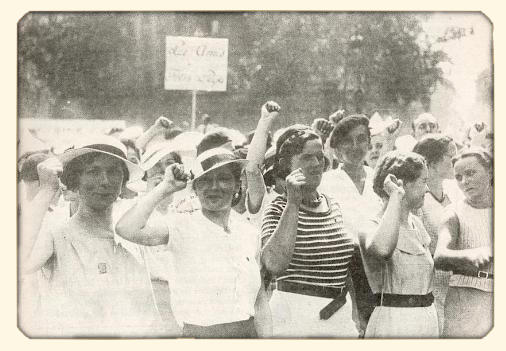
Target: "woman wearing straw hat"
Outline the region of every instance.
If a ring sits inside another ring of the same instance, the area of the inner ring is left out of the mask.
[[[112,208],[121,191],[123,185],[128,181],[142,176],[142,169],[127,160],[125,147],[116,139],[106,136],[81,143],[58,157],[61,162],[53,158],[40,167],[41,188],[31,208],[34,217],[29,228],[21,234],[25,237],[20,250],[22,271],[28,273],[35,271],[52,262],[52,275],[50,279],[50,293],[43,303],[43,316],[40,321],[40,328],[36,333],[46,336],[81,337],[141,337],[162,335],[161,321],[154,304],[147,273],[123,247],[115,243],[112,215]],[[59,188],[59,172],[63,184],[78,194],[79,207],[75,215],[61,225],[39,231],[43,215],[47,208],[47,201]]]
[[[264,291],[260,287],[261,283],[259,265],[257,260],[258,238],[254,228],[231,208],[240,198],[240,176],[246,160],[238,160],[232,151],[220,147],[207,149],[199,145],[199,153],[192,168],[194,178],[192,185],[201,206],[197,210],[171,214],[151,221],[150,215],[159,203],[168,196],[185,188],[189,177],[180,165],[173,164],[166,169],[164,179],[121,218],[116,227],[117,233],[127,240],[144,245],[155,245],[168,244],[172,260],[170,266],[172,308],[176,318],[183,328],[183,336],[203,338],[268,336],[267,323],[257,311],[267,311]]]

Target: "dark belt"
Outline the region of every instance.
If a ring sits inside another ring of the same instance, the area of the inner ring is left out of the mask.
[[[476,277],[480,278],[493,279],[494,277],[494,273],[490,273],[485,271],[478,271],[474,273],[476,274],[472,274],[468,272],[462,271],[455,271],[454,269],[453,274],[463,275],[465,276]]]
[[[319,286],[282,281],[277,281],[277,289],[280,291],[304,295],[318,297],[329,298],[333,299],[330,303],[323,308],[319,313],[320,319],[327,320],[346,303],[346,295],[348,291],[347,287],[333,287]]]
[[[394,307],[427,307],[432,305],[434,301],[434,297],[432,292],[426,295],[412,295],[390,294],[382,294],[375,294],[377,306]]]

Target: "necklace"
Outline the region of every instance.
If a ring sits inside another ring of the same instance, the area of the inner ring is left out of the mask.
[[[323,199],[323,195],[318,193],[318,194],[317,198],[309,201],[303,201],[303,204],[308,207],[310,208],[314,208],[318,207],[321,203]]]

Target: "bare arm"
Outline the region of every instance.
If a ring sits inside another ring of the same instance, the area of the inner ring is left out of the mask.
[[[490,247],[481,247],[472,249],[456,250],[459,233],[459,223],[458,218],[453,210],[446,209],[439,229],[437,246],[434,257],[435,267],[446,271],[454,270],[466,272],[469,274],[475,274],[478,269],[489,263],[492,257],[492,251]]]
[[[259,290],[255,304],[255,316],[254,320],[255,326],[256,331],[259,338],[265,338],[272,337],[272,316],[269,304],[269,300],[266,291],[262,285]]]
[[[164,180],[159,184],[150,192],[144,196],[130,209],[121,217],[116,226],[116,233],[125,239],[138,244],[149,246],[167,244],[169,237],[168,229],[162,225],[148,225],[148,220],[151,214],[159,203],[166,197],[173,193],[182,189],[186,186],[187,176],[180,164],[172,164],[166,168]]]
[[[22,274],[31,273],[39,269],[46,263],[53,253],[53,244],[51,235],[47,233],[40,233],[43,221],[52,200],[60,190],[60,185],[59,176],[62,171],[62,166],[59,160],[55,158],[49,158],[38,165],[37,169],[39,178],[39,190],[35,197],[30,201],[23,204],[21,211],[21,218],[19,250],[20,254],[20,263]]]
[[[165,117],[161,116],[156,120],[154,124],[147,129],[135,142],[137,148],[143,152],[148,142],[155,136],[173,127],[173,122]]]
[[[266,149],[268,134],[272,127],[273,122],[279,114],[280,107],[277,103],[270,101],[264,104],[261,109],[261,116],[259,120],[252,140],[248,149],[247,160],[249,161],[245,169],[247,184],[247,196],[246,198],[248,211],[253,214],[256,214],[260,209],[265,192],[265,186],[263,177],[260,168],[263,165]]]
[[[299,208],[302,200],[302,196],[300,187],[305,183],[305,178],[301,170],[297,169],[290,174],[286,179],[287,189],[287,203],[282,213],[279,221],[274,232],[267,242],[262,251],[261,256],[261,261],[265,268],[273,275],[278,275],[284,272],[291,261],[295,244],[297,232]]]
[[[385,190],[389,195],[389,199],[384,213],[382,217],[378,228],[374,231],[361,235],[362,246],[367,254],[376,258],[389,259],[392,255],[397,245],[401,218],[402,201],[404,196],[404,191],[402,187],[402,181],[398,180],[393,176],[389,175],[385,181]]]

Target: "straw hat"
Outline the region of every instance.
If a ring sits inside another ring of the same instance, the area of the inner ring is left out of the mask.
[[[195,180],[207,173],[218,168],[228,164],[238,164],[242,168],[246,165],[248,161],[243,159],[239,159],[233,152],[227,149],[221,147],[217,147],[205,151],[198,155],[191,169],[193,175]]]
[[[116,138],[104,135],[79,140],[57,157],[64,165],[76,158],[88,153],[97,152],[111,156],[123,161],[129,172],[129,181],[133,181],[142,178],[144,174],[144,170],[137,165],[127,160],[127,148],[118,140]]]

